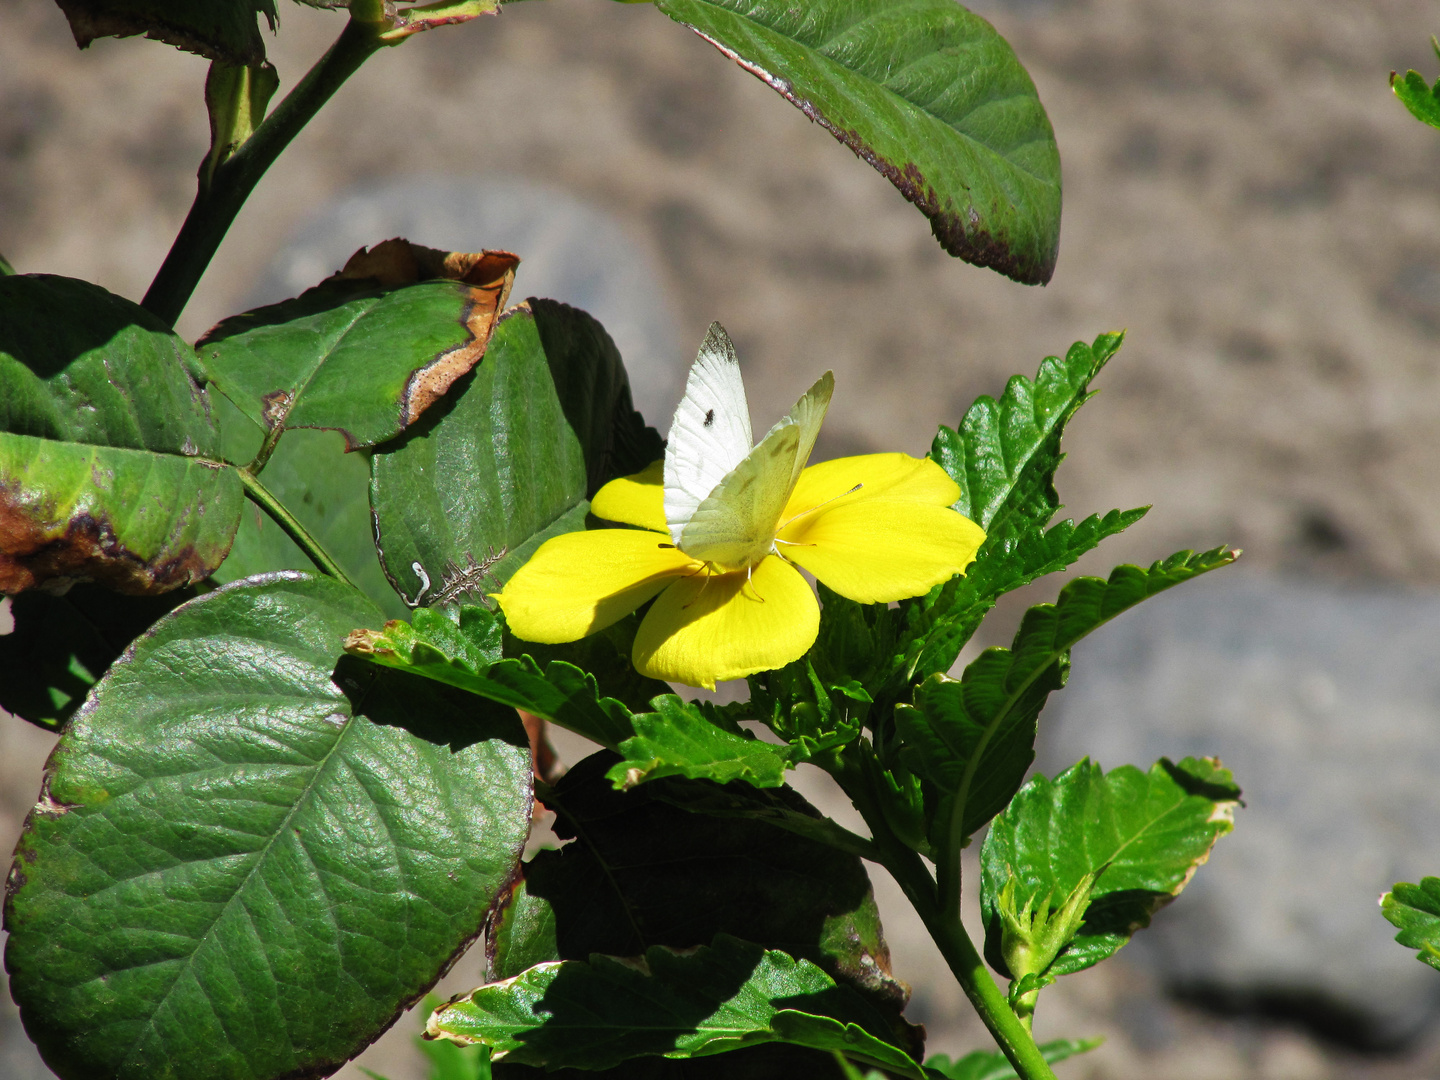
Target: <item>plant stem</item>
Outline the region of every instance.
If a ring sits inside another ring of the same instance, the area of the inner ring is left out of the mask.
[[[895,835],[864,782],[856,783],[857,775],[846,768],[835,775],[868,825],[883,864],[904,891],[976,1011],[1022,1080],[1057,1080],[1029,1031],[1010,1007],[1005,994],[994,981],[961,922],[958,902],[943,907],[936,883],[919,855]]]
[[[383,22],[364,22],[352,17],[333,45],[233,155],[215,168],[211,183],[201,185],[185,221],[141,305],[171,326],[175,323],[241,207],[269,166],[351,74],[373,53],[386,44],[379,36],[388,26]]]
[[[284,506],[248,469],[238,468],[237,472],[248,497],[263,509],[272,519],[302,550],[320,571],[351,587],[356,587],[341,566]]]

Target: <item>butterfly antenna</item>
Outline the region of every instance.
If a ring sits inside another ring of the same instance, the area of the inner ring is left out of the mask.
[[[761,603],[765,602],[753,585],[753,566],[747,568],[746,575],[746,585],[749,586],[754,600]],[[742,586],[741,595],[744,596],[744,589]]]
[[[705,575],[700,591],[687,603],[682,606],[682,610],[687,610],[695,603],[699,600],[708,586],[709,581],[713,575],[710,564],[706,563],[690,574],[685,575],[687,578],[703,572]]]
[[[805,510],[793,516],[780,524],[777,530],[782,529],[795,520],[810,513],[858,491],[864,486],[863,482],[855,485],[850,489]]]

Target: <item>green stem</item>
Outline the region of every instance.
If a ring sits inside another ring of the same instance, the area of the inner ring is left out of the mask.
[[[260,481],[244,467],[236,470],[248,497],[263,509],[275,522],[304,552],[319,570],[352,588],[356,587],[339,564],[325,549]]]
[[[920,856],[895,835],[866,785],[857,773],[845,767],[834,774],[870,828],[880,862],[890,872],[922,920],[970,1002],[1022,1080],[1057,1080],[1028,1029],[1009,1006],[1006,995],[991,977],[960,919],[958,903],[942,906],[937,886]]]
[[[211,184],[201,186],[186,219],[141,305],[171,326],[175,323],[240,209],[266,170],[347,78],[355,72],[371,54],[387,44],[379,36],[388,27],[384,22],[362,21],[352,17],[333,45],[233,155],[215,168]]]

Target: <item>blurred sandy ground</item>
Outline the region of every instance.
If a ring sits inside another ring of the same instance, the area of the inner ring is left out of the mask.
[[[1440,137],[1412,121],[1387,88],[1388,72],[1414,66],[1434,76],[1435,6],[1412,0],[1085,0],[977,5],[1012,42],[1037,82],[1059,137],[1065,166],[1065,219],[1059,266],[1049,288],[1025,288],[945,257],[921,216],[878,176],[765,87],[646,5],[557,0],[511,6],[498,18],[427,34],[377,57],[334,100],[259,186],[180,324],[191,338],[236,308],[306,216],[358,183],[501,175],[551,183],[609,213],[655,258],[687,342],[719,317],[736,337],[759,423],[769,423],[823,367],[834,368],[838,387],[820,456],[882,448],[923,452],[938,422],[955,423],[967,403],[1076,339],[1124,327],[1130,340],[1073,426],[1059,488],[1074,513],[1153,503],[1151,517],[1081,565],[1087,571],[1223,542],[1244,546],[1252,566],[1355,579],[1440,584],[1440,189]],[[20,270],[78,275],[138,300],[186,211],[208,135],[200,94],[205,62],[139,39],[75,50],[59,10],[44,0],[0,0],[0,251]],[[1041,1002],[1046,1034],[1111,1033],[1111,1044],[1069,1075],[1292,1078],[1440,1076],[1432,1048],[1398,1061],[1352,1059],[1294,1033],[1196,1016],[1153,999],[1139,974],[1110,964]],[[892,927],[900,972],[919,987],[935,1050],[963,1050],[975,1029],[950,1024],[965,1013],[898,916]],[[339,29],[340,17],[287,5],[271,54],[288,88]],[[44,737],[6,734],[4,794],[10,832],[35,792]],[[366,1061],[402,1080],[406,1048],[393,1037]],[[469,959],[455,973],[461,984],[479,973]]]

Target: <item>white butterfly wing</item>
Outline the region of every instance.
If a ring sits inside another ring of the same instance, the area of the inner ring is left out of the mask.
[[[686,391],[674,415],[668,439],[664,469],[664,511],[673,542],[679,544],[682,531],[700,505],[751,450],[753,443],[749,412],[735,348],[719,322],[711,324],[688,378]]]
[[[772,550],[777,525],[801,472],[807,463],[833,392],[833,376],[828,371],[796,404],[789,414],[772,428],[755,448],[719,483],[711,494],[697,507],[677,542],[687,554],[726,569],[750,566]]]

